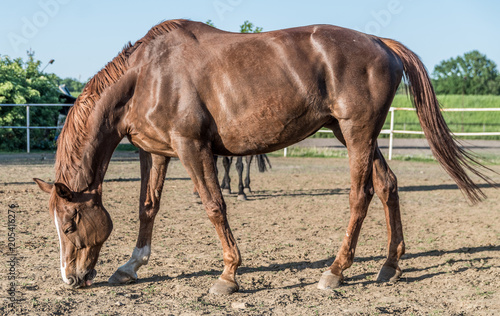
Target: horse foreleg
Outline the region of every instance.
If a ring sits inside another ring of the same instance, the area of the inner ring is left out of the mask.
[[[217,164],[218,158],[219,156],[217,155],[212,156],[214,157],[215,172],[218,178],[218,169]],[[198,198],[199,196],[198,192],[196,191],[196,187],[193,187],[193,195]],[[221,184],[221,188],[224,189],[225,187],[225,182],[224,184],[225,179],[223,179],[223,183]],[[229,189],[229,194],[231,193],[229,184],[228,182],[227,186]],[[223,165],[224,163],[224,159],[223,160]],[[230,163],[229,166],[230,168]],[[227,157],[223,157],[225,158]],[[227,173],[228,175],[228,172]],[[228,176],[229,178],[229,175]]]
[[[215,172],[212,153],[210,147],[202,142],[185,139],[178,139],[175,145],[176,151],[182,163],[192,179],[199,194],[208,216],[215,228],[221,242],[223,250],[224,271],[219,278],[210,289],[210,293],[219,294],[231,294],[239,289],[236,279],[236,271],[241,262],[241,257],[227,220],[226,207]]]
[[[250,168],[252,160],[254,156],[252,155],[245,157],[247,167],[245,180],[244,183],[244,193],[249,194],[253,193],[252,192],[250,186],[250,181],[251,183],[250,176]]]
[[[236,163],[236,167],[238,175],[238,197],[237,199],[241,201],[246,201],[247,199],[246,195],[244,191],[243,180],[243,171],[244,167],[242,159],[242,157],[238,155]]]
[[[398,280],[402,273],[398,265],[400,258],[405,253],[405,247],[401,220],[397,182],[396,177],[387,164],[378,147],[377,146],[375,153],[373,167],[373,181],[375,192],[380,199],[384,207],[386,218],[388,234],[388,256],[377,277],[377,281],[384,282],[393,282]]]
[[[139,213],[140,224],[139,233],[135,248],[128,262],[121,266],[109,279],[109,283],[118,283],[122,284],[137,280],[137,272],[140,267],[147,264],[151,253],[151,243],[154,220],[159,208],[161,196],[167,168],[170,158],[152,154],[140,150],[141,174],[140,208]]]

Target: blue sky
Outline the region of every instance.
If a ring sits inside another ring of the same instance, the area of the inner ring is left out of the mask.
[[[128,41],[134,42],[145,34],[150,27],[163,20],[185,18],[204,22],[210,19],[219,28],[230,31],[238,31],[243,21],[249,20],[266,31],[309,24],[332,24],[395,39],[402,42],[418,54],[430,71],[441,61],[476,49],[500,65],[500,1],[428,0],[334,1],[321,0],[297,1],[224,0],[180,0],[176,1],[142,0],[85,1],[73,0],[2,0],[0,15],[0,55],[25,58],[28,48],[35,50],[35,57],[45,64],[52,58],[56,62],[46,68],[46,72],[52,72],[62,77],[70,77],[85,80],[92,76],[117,54]]]

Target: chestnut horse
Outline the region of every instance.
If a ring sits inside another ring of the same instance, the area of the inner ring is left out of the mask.
[[[471,201],[479,201],[485,195],[468,176],[467,169],[491,184],[488,177],[475,169],[475,160],[455,143],[443,118],[426,70],[417,55],[398,42],[331,25],[316,25],[256,34],[240,34],[225,32],[199,22],[175,20],[160,23],[134,44],[129,44],[110,62],[89,81],[71,110],[58,140],[55,183],[51,184],[35,179],[41,189],[50,194],[49,209],[59,237],[62,281],[73,287],[90,286],[95,275],[95,267],[101,247],[112,231],[112,221],[102,202],[102,184],[112,153],[124,136],[140,149],[141,183],[139,215],[140,223],[138,239],[129,261],[119,268],[108,280],[112,283],[126,283],[137,279],[137,271],[150,258],[153,223],[159,208],[163,185],[170,157],[178,157],[192,179],[222,244],[224,270],[211,289],[210,293],[229,294],[239,289],[235,274],[242,258],[227,220],[226,207],[215,172],[214,155],[239,156],[271,152],[293,144],[311,135],[322,127],[330,128],[348,150],[351,182],[349,199],[351,214],[343,242],[331,267],[323,273],[318,285],[321,289],[336,288],[343,280],[343,271],[351,266],[360,230],[372,197],[376,193],[383,203],[388,227],[388,256],[378,275],[380,281],[397,280],[402,273],[397,263],[405,251],[396,179],[379,150],[377,140],[397,88],[405,72],[421,125],[435,157]]]

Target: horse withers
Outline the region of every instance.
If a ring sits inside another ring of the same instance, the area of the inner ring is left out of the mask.
[[[331,25],[316,25],[256,34],[244,34],[225,32],[199,22],[173,20],[158,24],[133,45],[129,43],[120,53],[90,80],[70,111],[58,141],[55,184],[51,184],[35,179],[42,190],[50,194],[49,207],[60,241],[61,274],[64,282],[74,287],[91,286],[99,251],[112,230],[111,219],[102,202],[102,182],[114,150],[124,136],[140,149],[141,183],[139,215],[140,225],[137,242],[130,259],[109,278],[110,283],[126,283],[137,279],[137,270],[149,261],[154,220],[159,208],[163,185],[170,157],[178,157],[190,176],[222,244],[224,270],[209,292],[219,294],[230,294],[240,289],[235,276],[242,257],[227,221],[226,207],[215,172],[214,155],[239,156],[267,153],[286,147],[311,135],[323,127],[330,128],[348,150],[351,182],[349,199],[351,215],[343,242],[333,263],[322,275],[317,287],[323,289],[335,288],[344,281],[343,271],[351,266],[360,230],[372,197],[376,193],[383,203],[388,227],[388,256],[377,277],[378,281],[395,281],[402,275],[398,263],[405,250],[396,178],[378,148],[377,139],[400,81],[405,74],[422,127],[435,157],[471,201],[478,201],[485,196],[467,174],[467,169],[492,184],[490,179],[475,169],[474,158],[460,148],[452,137],[442,115],[428,75],[422,63],[414,53],[398,42]]]

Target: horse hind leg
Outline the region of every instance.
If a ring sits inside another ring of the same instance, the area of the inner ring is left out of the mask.
[[[396,282],[400,277],[402,272],[398,265],[399,260],[405,251],[405,246],[404,242],[400,211],[397,181],[396,177],[389,167],[377,146],[375,153],[373,167],[373,176],[372,174],[374,188],[376,193],[383,205],[386,217],[388,238],[388,253],[386,261],[377,276],[377,281],[382,282]]]
[[[382,282],[394,282],[398,280],[402,273],[398,265],[399,260],[405,251],[405,247],[400,212],[397,179],[385,160],[377,145],[374,152],[372,179],[373,188],[383,205],[386,218],[388,232],[388,255],[386,261],[377,275],[377,281]],[[329,127],[333,131],[337,139],[346,146],[346,142],[337,121]],[[342,274],[338,277],[328,276],[331,272],[327,270],[325,280],[330,279],[330,287],[334,287],[342,282],[343,278]],[[325,289],[325,285],[318,286]]]
[[[140,203],[139,216],[140,222],[139,233],[135,248],[128,262],[123,265],[109,278],[108,282],[114,284],[122,284],[132,282],[137,280],[137,272],[140,267],[148,263],[151,252],[151,242],[155,216],[159,209],[161,196],[167,168],[170,158],[151,154],[140,149],[141,175],[141,182]]]
[[[335,134],[348,148],[351,180],[351,187],[349,196],[350,212],[351,213],[349,222],[343,242],[333,263],[328,270],[324,272],[318,284],[318,289],[332,289],[337,287],[344,281],[343,271],[350,267],[353,262],[357,243],[363,222],[366,216],[369,204],[373,196],[374,192],[372,181],[373,156],[376,144],[376,139],[371,135],[375,135],[369,131],[358,128],[356,124],[350,124],[347,122],[343,128],[342,123],[338,123],[331,127]]]

